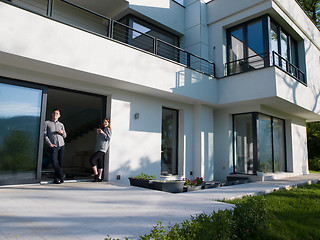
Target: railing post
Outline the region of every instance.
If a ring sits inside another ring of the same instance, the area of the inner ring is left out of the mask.
[[[114,25],[114,20],[110,19],[109,22],[108,37],[112,39],[113,39]]]
[[[273,66],[275,66],[275,53],[276,52],[272,51],[272,56],[273,62]]]
[[[187,67],[191,67],[191,63],[190,54],[191,53],[187,52]]]
[[[54,0],[48,0],[47,3],[47,15],[48,17],[52,17],[54,2]]]
[[[157,54],[158,50],[158,39],[157,38],[153,38],[153,46],[154,44],[153,49],[155,55],[159,55]]]

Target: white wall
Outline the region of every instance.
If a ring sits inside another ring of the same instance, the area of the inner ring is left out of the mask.
[[[0,62],[9,65],[19,65],[23,68],[54,74],[66,75],[80,81],[87,81],[89,73],[89,81],[113,87],[138,91],[161,96],[165,93],[175,93],[175,97],[185,96],[209,102],[214,102],[217,96],[211,93],[215,88],[216,80],[204,75],[185,68],[183,66],[124,45],[120,43],[107,39],[70,27],[1,2],[0,7]]]

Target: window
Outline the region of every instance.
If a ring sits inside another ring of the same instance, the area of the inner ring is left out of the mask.
[[[253,174],[257,171],[270,172],[286,172],[285,137],[285,124],[284,120],[263,114],[259,113],[249,113],[245,114],[233,115],[233,138],[234,160],[234,173]]]
[[[161,28],[140,19],[131,15],[128,15],[120,20],[120,22],[128,26],[134,30],[128,30],[122,26],[115,25],[116,29],[117,35],[115,35],[115,39],[128,43],[141,49],[151,52],[153,52],[155,46],[154,38],[161,40],[157,42],[156,50],[156,54],[175,61],[179,61],[179,50],[175,47],[179,47],[179,37]]]
[[[253,158],[254,160],[253,153],[253,127],[252,129],[253,123],[252,114],[245,114],[239,115],[234,116],[234,158],[235,160],[234,165],[236,173],[240,173],[253,174]]]
[[[269,52],[266,43],[267,39],[264,35],[266,34],[264,28],[267,16],[252,21],[242,24],[227,30],[228,59],[228,63],[227,67],[228,75],[230,75],[247,71],[264,67],[265,65],[265,57],[264,53]]]
[[[173,109],[163,108],[162,111],[162,134],[161,157],[161,175],[175,174],[174,175],[178,174],[178,111]]]
[[[227,63],[226,65],[227,75],[231,75],[244,72],[267,67],[271,64],[279,67],[299,80],[304,81],[304,74],[298,69],[299,65],[298,60],[297,41],[291,36],[280,26],[267,15],[238,25],[227,30]]]
[[[30,183],[36,182],[37,176],[39,142],[40,122],[43,90],[13,85],[0,82],[0,166],[0,185],[5,184]]]

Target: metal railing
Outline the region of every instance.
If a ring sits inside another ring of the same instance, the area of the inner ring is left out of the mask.
[[[190,53],[178,47],[154,37],[134,29],[124,24],[87,9],[65,0],[14,0],[10,1],[4,0],[0,0],[22,8],[38,14],[46,16],[60,22],[100,36],[113,39],[165,58],[184,65],[184,66],[189,68],[211,76],[215,76],[215,64],[207,60]]]
[[[274,51],[273,50],[272,58],[273,66],[277,66],[278,67],[286,72],[291,75],[299,81],[303,83],[306,83],[305,79],[305,75],[300,69],[284,58],[279,54]]]
[[[261,53],[263,54],[254,55],[247,58],[245,58],[233,61],[226,63],[226,65],[227,75],[232,75],[236,74],[250,71],[259,69],[264,68],[269,65],[269,53]]]
[[[305,74],[297,67],[291,63],[279,54],[274,51],[273,50],[272,54],[268,53],[264,53],[233,61],[229,62],[225,64],[226,73],[228,76],[255,70],[272,66],[276,66],[278,67],[299,81],[305,84],[306,82],[305,78]]]

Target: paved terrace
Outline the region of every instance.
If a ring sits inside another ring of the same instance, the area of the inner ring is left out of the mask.
[[[252,183],[202,190],[194,192],[174,194],[105,182],[100,183],[82,182],[69,182],[59,185],[48,184],[42,185],[14,186],[0,187],[0,239],[41,240],[45,239],[52,240],[71,240],[75,239],[88,240],[102,240],[108,235],[114,238],[123,239],[126,235],[130,239],[135,239],[139,236],[149,232],[158,221],[162,221],[165,225],[169,223],[179,223],[193,215],[204,212],[208,213],[221,209],[230,209],[232,205],[214,201],[215,200],[237,198],[247,195],[253,195],[270,192],[277,189],[320,181],[320,174],[311,174],[279,180]]]

